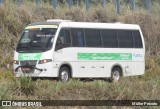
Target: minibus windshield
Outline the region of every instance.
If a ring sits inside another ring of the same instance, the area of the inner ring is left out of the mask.
[[[23,32],[18,44],[17,47],[16,51],[19,52],[23,53],[38,52],[44,52],[51,49],[53,44],[54,38],[57,28],[26,28]]]

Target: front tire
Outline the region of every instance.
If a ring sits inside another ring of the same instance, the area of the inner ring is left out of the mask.
[[[66,67],[62,67],[61,69],[60,67],[59,76],[59,81],[64,82],[69,81],[70,77],[70,70]]]
[[[117,67],[115,68],[113,68],[111,75],[111,82],[118,82],[120,79],[122,75],[121,69]]]

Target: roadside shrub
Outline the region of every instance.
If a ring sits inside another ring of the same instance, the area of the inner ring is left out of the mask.
[[[10,80],[8,81],[13,80],[14,77],[12,71],[11,70],[1,69],[0,70],[0,80],[6,80],[4,81]]]
[[[10,81],[6,81],[6,79],[0,79],[0,100],[3,100],[12,99],[12,92],[10,91],[12,91],[10,87],[11,86],[11,82]]]
[[[64,12],[61,13],[60,16],[61,19],[70,20],[78,22],[78,21],[81,22],[79,21],[84,21],[85,19],[85,14],[84,10],[79,7],[73,6],[75,7],[73,7],[70,9],[65,9]]]
[[[17,90],[15,92],[18,94],[23,95],[30,96],[28,95],[33,95],[35,91],[36,87],[36,84],[35,83],[31,78],[27,77],[19,77],[21,78],[16,78],[12,81],[14,81],[15,88],[13,85],[13,88],[12,86],[13,90]]]
[[[99,6],[95,8],[92,7],[89,11],[87,18],[87,21],[92,22],[102,22],[106,23],[109,22],[108,14],[106,10],[107,9],[105,9],[100,6]]]
[[[45,21],[43,20],[54,19],[56,17],[56,13],[57,12],[53,11],[53,9],[51,5],[43,5],[45,4],[41,5],[37,8],[34,9],[33,12],[34,10],[32,17],[32,22]]]

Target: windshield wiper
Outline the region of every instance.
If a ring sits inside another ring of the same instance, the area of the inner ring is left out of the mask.
[[[30,48],[27,46],[20,46],[16,49],[21,48],[26,48],[31,52],[32,52]]]
[[[32,47],[37,47],[41,48],[41,49],[44,53],[45,50],[42,46],[38,45],[32,45]]]

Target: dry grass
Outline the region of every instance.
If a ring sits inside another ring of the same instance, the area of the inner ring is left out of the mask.
[[[56,12],[53,9],[51,5],[47,4],[41,4],[37,9],[35,4],[26,1],[21,7],[17,7],[14,3],[9,4],[9,1],[5,1],[7,2],[0,8],[0,60],[0,99],[15,99],[19,100],[21,99],[25,100],[31,99],[40,100],[38,99],[45,100],[57,99],[64,100],[78,100],[76,99],[85,100],[108,100],[113,99],[118,100],[137,99],[160,99],[160,58],[158,53],[160,52],[160,30],[159,32],[160,24],[160,10],[159,5],[155,4],[154,3],[154,7],[151,7],[151,13],[147,14],[143,8],[136,8],[134,15],[128,8],[130,7],[122,5],[121,16],[117,16],[116,11],[115,5],[107,5],[103,8],[99,5],[90,6],[89,10],[87,15],[86,15],[84,6],[76,7],[78,6],[73,7],[70,9],[65,6],[58,6]],[[24,27],[30,22],[41,21],[52,18],[61,19],[66,19],[76,21],[102,22],[113,22],[117,21],[127,23],[132,23],[139,24],[141,27],[144,35],[146,46],[147,53],[146,54],[146,72],[144,76],[138,77],[133,77],[123,78],[120,82],[115,84],[100,80],[89,81],[87,82],[76,80],[72,80],[64,84],[53,80],[39,80],[33,81],[27,78],[20,78],[18,79],[13,77],[11,70],[7,70],[7,64],[12,64],[13,51],[10,47],[11,38],[13,38],[15,42],[19,39],[19,36]],[[134,108],[143,109],[143,107],[119,107],[123,109],[130,109]],[[65,109],[69,108],[78,109],[86,109],[86,107],[70,107],[65,107]],[[95,107],[96,108],[103,108],[105,109],[111,107]],[[112,107],[110,108],[116,109],[117,107]],[[44,107],[48,109],[52,107]],[[157,107],[151,107],[157,109]],[[60,107],[54,107],[57,108],[62,108]],[[92,107],[87,107],[88,108],[94,108]]]
[[[132,77],[122,78],[122,80],[117,83],[109,83],[103,80],[86,81],[82,81],[75,79],[70,80],[69,82],[65,83],[58,82],[54,80],[39,80],[33,81],[29,78],[8,78],[13,76],[8,72],[2,72],[5,73],[9,76],[7,76],[0,79],[0,99],[3,100],[12,100],[10,99],[17,100],[133,100],[153,100],[160,99],[160,91],[159,93],[160,87],[160,76],[157,76],[151,75],[151,77],[139,77]],[[110,108],[117,109],[136,108],[141,109],[145,108],[149,108],[149,109],[152,107],[107,107],[103,106],[104,107],[88,107],[91,108],[97,109],[102,108],[103,109]],[[64,108],[64,109],[68,108],[87,109],[89,108],[87,107],[53,107],[59,109]],[[51,107],[43,107],[47,109],[53,108]],[[159,108],[157,107],[153,107],[152,108],[157,109]],[[147,72],[150,73],[152,72]]]

